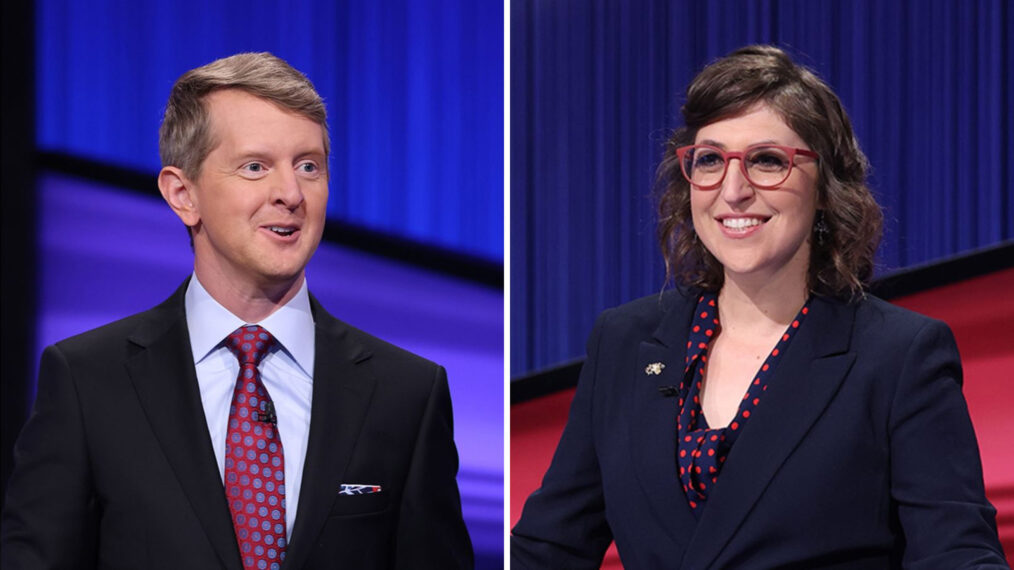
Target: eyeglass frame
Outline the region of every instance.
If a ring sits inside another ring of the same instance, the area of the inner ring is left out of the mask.
[[[682,175],[692,185],[701,190],[714,190],[721,186],[726,176],[731,159],[739,159],[741,171],[747,181],[754,187],[767,190],[775,189],[783,184],[789,177],[795,164],[795,156],[800,155],[820,160],[820,155],[812,150],[791,147],[780,145],[762,143],[749,146],[741,151],[726,151],[713,145],[703,144],[686,145],[676,149],[676,153]],[[778,182],[770,185],[757,184],[749,175],[744,158],[751,150],[758,148],[774,148],[785,152],[788,156],[789,165],[785,177]],[[686,164],[684,158],[687,152],[695,148],[704,148],[714,150],[723,157],[723,172],[715,184],[706,186],[695,183],[686,171]]]

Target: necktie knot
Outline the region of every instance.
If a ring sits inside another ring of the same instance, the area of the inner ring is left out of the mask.
[[[249,365],[258,366],[262,360],[274,345],[276,341],[268,331],[258,325],[241,326],[226,338],[226,345],[235,354],[241,365]]]

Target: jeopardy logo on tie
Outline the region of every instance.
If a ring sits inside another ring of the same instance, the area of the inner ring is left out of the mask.
[[[380,493],[382,489],[380,485],[366,484],[341,484],[339,494],[342,495],[360,495]]]

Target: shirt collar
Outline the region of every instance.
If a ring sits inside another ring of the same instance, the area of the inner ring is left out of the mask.
[[[719,327],[717,300],[717,293],[709,292],[704,292],[699,297],[689,335],[685,362],[686,366],[685,372],[688,372],[702,361],[706,361],[707,350],[712,337]]]
[[[185,311],[195,365],[200,362],[219,346],[225,337],[244,324],[258,324],[270,332],[281,346],[309,377],[313,377],[315,327],[310,307],[307,285],[305,279],[295,296],[259,323],[247,323],[232,313],[211,296],[194,273],[185,294]]]

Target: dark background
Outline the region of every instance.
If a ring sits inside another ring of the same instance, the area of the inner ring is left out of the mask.
[[[563,0],[512,0],[511,5],[511,376],[516,378],[580,357],[596,314],[607,308],[662,289],[665,270],[654,238],[655,216],[650,193],[665,138],[679,125],[679,110],[687,85],[704,65],[744,44],[773,42],[819,73],[841,97],[872,166],[871,186],[885,211],[885,235],[879,257],[878,276],[1014,239],[1014,119],[1014,44],[1014,8],[1004,0],[843,0],[813,1]]]
[[[433,2],[386,0],[378,2],[251,2],[232,0],[157,2],[39,0],[3,4],[2,333],[2,472],[4,489],[11,469],[11,449],[33,399],[35,371],[42,346],[155,305],[169,295],[193,267],[185,231],[157,195],[157,131],[172,82],[186,70],[240,51],[272,51],[308,75],[326,100],[332,145],[328,222],[324,240],[308,269],[310,289],[339,318],[447,366],[461,463],[459,478],[464,512],[481,568],[502,567],[503,475],[503,5],[452,0]]]

